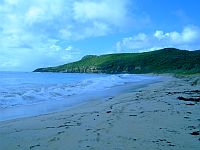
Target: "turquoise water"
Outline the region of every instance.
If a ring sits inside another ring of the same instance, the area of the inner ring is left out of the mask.
[[[9,118],[16,118],[25,116],[29,116],[42,114],[63,109],[68,106],[71,106],[86,101],[89,99],[95,99],[95,96],[108,96],[118,93],[126,84],[126,86],[130,84],[136,86],[140,84],[154,82],[160,80],[160,77],[157,77],[149,75],[138,75],[120,74],[116,75],[98,74],[81,74],[59,73],[38,73],[6,72],[0,72],[0,120],[5,120]]]

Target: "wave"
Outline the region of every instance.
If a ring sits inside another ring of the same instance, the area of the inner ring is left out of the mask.
[[[83,94],[87,94],[100,91],[104,91],[112,88],[117,86],[121,86],[125,84],[142,82],[145,80],[151,80],[156,77],[149,76],[135,75],[124,74],[120,74],[122,75],[113,75],[94,77],[82,80],[83,81],[77,81],[68,83],[50,84],[40,84],[42,85],[35,84],[31,84],[23,83],[16,85],[10,85],[2,87],[0,87],[0,108],[7,108],[16,106],[27,105],[38,103],[46,101],[55,101],[66,100],[70,97],[76,95]]]

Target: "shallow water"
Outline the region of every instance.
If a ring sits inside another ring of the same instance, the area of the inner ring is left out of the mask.
[[[0,121],[10,119],[18,118],[22,117],[33,116],[47,113],[61,110],[69,106],[71,106],[93,99],[101,97],[112,96],[123,91],[129,84],[133,88],[143,84],[146,84],[160,80],[162,78],[158,77],[149,75],[138,75],[120,74],[116,75],[96,74],[82,74],[60,73],[30,73],[8,72],[0,72]]]

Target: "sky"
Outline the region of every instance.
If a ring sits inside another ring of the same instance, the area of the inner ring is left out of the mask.
[[[102,54],[132,52],[134,53],[154,50],[167,47],[173,47],[181,49],[194,50],[200,49],[200,0],[0,0],[0,71],[31,71],[39,67],[56,66],[78,60],[85,55],[91,54],[100,55]]]

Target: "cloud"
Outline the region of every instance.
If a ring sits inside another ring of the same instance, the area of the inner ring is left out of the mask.
[[[200,37],[200,29],[197,27],[192,26],[188,27],[185,27],[181,33],[174,31],[175,32],[164,33],[164,32],[159,30],[154,33],[154,35],[157,39],[165,41],[170,41],[171,43],[178,44],[190,44],[197,41]]]
[[[127,9],[128,5],[128,1],[126,0],[120,1],[122,0],[115,0],[114,2],[111,0],[95,1],[91,1],[87,0],[85,1],[80,1],[74,2],[73,8],[74,14],[74,19],[80,22],[94,21],[95,20],[106,22],[114,25],[119,26],[127,19],[128,15]]]
[[[39,21],[39,20],[44,18],[43,15],[44,17],[45,13],[41,8],[36,7],[33,7],[29,8],[29,9],[26,14],[25,17],[27,22],[31,24],[34,22]]]
[[[0,7],[1,17],[4,23],[3,28],[12,29],[19,29],[26,30],[33,33],[37,32],[37,34],[47,34],[52,37],[56,38],[60,37],[69,40],[77,40],[86,38],[99,36],[106,35],[114,31],[118,31],[128,25],[126,24],[131,24],[133,15],[131,11],[129,11],[130,5],[130,0],[116,0],[113,4],[112,0],[93,1],[95,0],[67,0],[69,1],[61,0],[28,0],[30,1],[22,0],[4,0],[3,4]],[[86,34],[90,27],[90,34]],[[100,29],[101,35],[99,32]]]
[[[200,44],[199,45],[200,37],[200,28],[196,26],[187,26],[180,32],[175,31],[169,32],[165,32],[161,30],[158,30],[151,34],[140,33],[134,36],[130,37],[124,38],[120,41],[116,43],[116,47],[118,52],[127,51],[133,51],[137,52],[153,50],[166,47],[174,47],[183,49],[187,49],[191,50],[199,48]]]
[[[2,0],[0,7],[0,17],[1,21],[0,28],[0,70],[31,70],[35,68],[43,66],[56,65],[77,59],[80,54],[79,49],[74,47],[70,42],[72,42],[83,39],[108,35],[111,33],[115,33],[119,32],[128,25],[131,24],[133,15],[129,8],[132,1],[128,0],[117,0],[114,2],[111,0],[103,0],[99,1],[95,0],[31,0]],[[61,44],[63,43],[69,43],[67,44]]]

